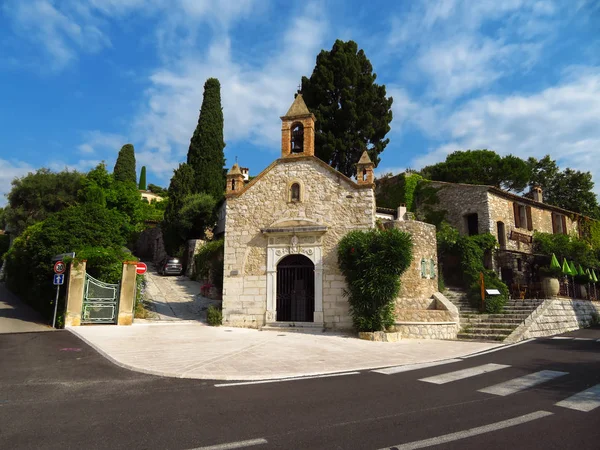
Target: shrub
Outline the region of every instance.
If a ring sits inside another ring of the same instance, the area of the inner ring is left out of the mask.
[[[8,251],[10,243],[10,239],[9,235],[2,234],[4,235],[0,235],[0,266],[2,265],[2,261],[4,254]]]
[[[212,326],[218,326],[222,325],[222,313],[221,309],[213,305],[210,305],[207,310],[207,323]]]
[[[216,286],[219,291],[222,290],[223,284],[223,257],[224,241],[222,240],[210,241],[205,243],[194,257],[194,261],[197,279],[206,280]]]
[[[509,291],[507,286],[502,281],[498,279],[494,271],[486,270],[484,272],[484,283],[485,289],[496,289],[500,291],[500,295],[493,295],[485,294],[485,312],[492,314],[502,313],[509,295]],[[479,307],[481,303],[481,289],[480,282],[478,281],[471,284],[468,291],[468,297],[472,305]]]
[[[347,234],[340,242],[338,248],[338,259],[340,268],[345,277],[348,288],[345,292],[349,299],[350,311],[354,326],[359,331],[383,331],[394,324],[394,303],[400,288],[400,277],[409,266],[412,259],[412,240],[410,235],[395,229],[383,231],[373,229],[366,231],[353,231]]]

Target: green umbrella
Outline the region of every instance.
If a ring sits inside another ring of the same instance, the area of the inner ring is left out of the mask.
[[[594,283],[597,283],[598,281],[598,279],[596,275],[594,270],[592,268],[592,278]]]
[[[556,268],[560,269],[561,266],[560,265],[554,253],[552,255],[550,267],[552,268]]]
[[[567,261],[566,262],[566,258],[563,258],[562,271],[563,274],[569,276],[567,275],[571,275],[571,270]]]
[[[573,261],[572,260],[570,264],[569,264],[571,275],[574,276],[578,274],[577,270]]]
[[[577,270],[577,274],[580,275],[585,275],[585,272],[584,272],[582,267],[581,264],[579,264]]]
[[[587,275],[590,282],[593,282],[593,280],[591,272],[589,268],[587,270],[586,268],[585,274]]]

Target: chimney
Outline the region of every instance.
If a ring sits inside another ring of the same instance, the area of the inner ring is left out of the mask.
[[[533,200],[541,203],[543,202],[543,198],[542,189],[540,186],[535,186],[532,188]]]
[[[401,204],[397,209],[397,220],[400,221],[404,221],[406,215],[407,209],[405,204]]]

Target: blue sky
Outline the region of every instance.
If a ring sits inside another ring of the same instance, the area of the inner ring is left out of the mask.
[[[448,153],[460,149],[490,148],[502,154],[541,157],[548,153],[562,166],[591,171],[600,193],[600,3],[595,0],[448,0],[348,1],[187,0],[0,0],[0,206],[13,178],[40,167],[87,170],[104,160],[111,169],[121,146],[129,141],[135,145],[138,168],[147,165],[148,182],[167,186],[174,167],[184,161],[200,108],[205,79],[217,76],[222,85],[227,163],[230,167],[236,158],[255,175],[279,155],[280,117],[287,111],[302,75],[310,76],[319,50],[330,49],[336,38],[355,40],[371,60],[379,81],[394,98],[392,130],[377,173],[397,172],[443,160]]]

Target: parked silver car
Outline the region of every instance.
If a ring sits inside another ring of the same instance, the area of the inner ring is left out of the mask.
[[[179,258],[171,257],[167,257],[162,260],[158,267],[158,273],[162,275],[181,275],[183,271],[183,267]]]

